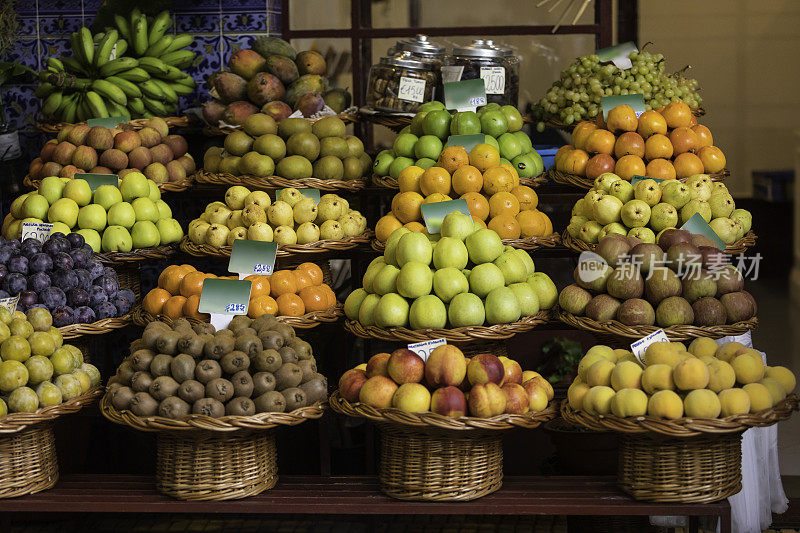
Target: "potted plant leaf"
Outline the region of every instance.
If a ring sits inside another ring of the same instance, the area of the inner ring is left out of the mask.
[[[3,100],[3,88],[6,83],[17,78],[34,75],[34,71],[27,66],[16,63],[4,61],[0,61],[0,161],[5,161],[15,159],[21,155],[18,131],[9,122],[6,113],[6,106]]]

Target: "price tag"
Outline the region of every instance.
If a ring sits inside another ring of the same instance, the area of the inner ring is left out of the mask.
[[[426,83],[424,79],[401,77],[398,90],[398,99],[406,101],[417,102],[423,102],[424,98]]]
[[[620,105],[628,105],[633,109],[637,117],[645,112],[645,108],[644,99],[642,94],[630,94],[626,95],[614,95],[601,98],[601,105],[603,112],[604,119],[607,119],[610,110]]]
[[[441,338],[406,345],[408,349],[416,353],[426,362],[431,352],[437,347],[447,344],[445,338]]]
[[[113,44],[115,45],[113,46],[109,56],[108,61],[112,61],[112,60],[116,59],[117,55],[117,44]]]
[[[18,302],[20,296],[18,294],[17,296],[5,298],[0,299],[0,307],[8,309],[11,313],[13,315],[17,308]]]
[[[664,179],[652,177],[638,175],[634,175],[631,180],[631,184],[634,185],[640,181],[650,179],[658,183],[665,181]]]
[[[669,339],[663,329],[660,329],[638,340],[631,344],[631,350],[638,359],[643,362],[644,353],[647,347],[652,344],[658,342],[670,342]]]
[[[461,80],[461,78],[464,68],[463,64],[462,66],[442,66],[441,69],[442,79],[443,83],[457,82]]]
[[[471,217],[466,199],[457,199],[448,201],[431,203],[427,204],[422,204],[421,209],[422,213],[427,229],[430,234],[436,234],[440,232],[441,226],[444,219],[449,213],[457,211]]]
[[[198,307],[199,313],[211,313],[231,315],[237,315],[245,314],[248,308],[252,283],[246,280],[237,280],[208,278],[204,280]]]
[[[486,94],[504,94],[505,88],[505,67],[481,67],[480,72],[480,76],[484,81]]]
[[[237,239],[233,241],[232,250],[229,262],[228,271],[239,274],[240,279],[253,274],[272,275],[276,258],[277,248],[277,244],[273,242],[254,241],[242,239]]]
[[[486,105],[486,87],[484,81],[480,78],[476,79],[453,82],[443,84],[445,105],[447,109],[454,109],[458,111],[476,111],[477,107]]]
[[[111,185],[118,188],[119,182],[119,177],[115,174],[92,174],[76,173],[72,179],[82,179],[88,182],[91,190],[93,192],[99,187],[103,185]]]
[[[23,222],[22,227],[22,241],[31,237],[36,239],[44,243],[50,236],[54,225],[51,223]]]
[[[623,43],[613,46],[597,50],[596,52],[601,62],[611,62],[620,69],[625,70],[632,68],[632,62],[629,56],[631,52],[639,50],[631,40],[630,42]]]
[[[98,126],[104,127],[110,129],[116,128],[120,124],[127,123],[126,117],[121,116],[114,117],[98,118],[87,119],[87,125],[91,127]]]
[[[319,203],[320,199],[320,193],[319,189],[311,188],[302,188],[297,190],[305,196],[313,199],[315,203]],[[276,200],[278,196],[284,189],[278,189],[276,192]]]
[[[463,146],[468,153],[478,144],[485,143],[486,137],[484,134],[472,134],[468,135],[453,135],[449,136],[446,142],[446,147],[453,146]]]
[[[705,236],[714,242],[716,247],[720,250],[724,250],[726,246],[723,240],[716,233],[699,213],[695,213],[680,229],[688,230],[692,234],[699,234]]]

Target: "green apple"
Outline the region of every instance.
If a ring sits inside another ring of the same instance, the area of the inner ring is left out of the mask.
[[[613,183],[622,179],[622,178],[614,173],[606,172],[597,177],[594,181],[594,185],[595,189],[605,194],[610,193],[610,188]]]
[[[680,209],[686,205],[692,198],[688,188],[684,183],[673,180],[662,182],[662,192],[661,201],[673,205],[676,209]]]
[[[385,244],[384,253],[384,258],[387,264],[398,266],[396,259],[396,250],[397,244],[402,236],[412,232],[407,228],[401,227],[391,233]]]
[[[435,269],[443,269],[449,267],[453,267],[459,270],[465,268],[469,260],[468,253],[466,246],[461,240],[449,237],[441,237],[439,241],[434,244],[432,258]]]
[[[700,214],[706,222],[711,222],[711,209],[707,201],[697,199],[693,199],[681,208],[680,215],[682,224],[684,224],[696,213]]]
[[[25,201],[29,195],[35,193],[27,193],[17,197],[12,203],[10,207],[10,211],[13,218],[20,220],[24,217],[22,213],[22,207]]]
[[[62,222],[54,222],[51,230],[51,234],[60,233],[66,236],[73,230]]]
[[[91,201],[92,197],[92,192],[88,182],[82,179],[73,179],[66,183],[62,193],[62,197],[72,199],[80,206],[88,205]]]
[[[385,264],[381,262],[372,262],[367,268],[362,278],[362,285],[365,290],[369,293],[374,293],[373,282],[377,274]]]
[[[612,183],[609,189],[609,193],[619,199],[625,204],[634,198],[634,186],[628,181],[620,179]]]
[[[69,198],[62,198],[51,204],[46,215],[49,223],[60,222],[71,228],[76,225],[79,211],[79,206],[75,201]]]
[[[173,218],[167,218],[161,219],[156,223],[156,226],[160,235],[160,244],[168,244],[180,242],[184,235],[183,230],[179,222]]]
[[[471,271],[469,277],[470,292],[475,294],[482,298],[485,297],[494,289],[505,285],[505,279],[502,270],[493,263],[484,263],[475,266]]]
[[[613,234],[626,235],[628,230],[625,226],[618,222],[614,222],[603,226],[603,227],[598,235],[598,242],[608,235]]]
[[[487,228],[482,228],[475,231],[468,236],[465,241],[469,255],[469,260],[476,264],[488,263],[493,261],[499,257],[503,250],[503,244],[498,234],[492,230]]]
[[[530,255],[526,250],[520,249],[514,249],[514,253],[516,253],[526,266],[527,275],[526,278],[531,275],[535,272],[535,265],[533,260]]]
[[[433,159],[429,158],[420,158],[416,160],[414,164],[419,167],[425,169],[429,168],[436,165],[437,161]]]
[[[122,226],[128,229],[132,228],[136,220],[136,213],[132,205],[127,202],[122,202],[113,205],[108,211],[107,220],[108,225],[115,225]]]
[[[508,121],[506,117],[500,110],[496,111],[485,111],[480,117],[482,132],[495,138],[499,137],[503,134],[508,131]]]
[[[142,248],[148,248],[158,246],[160,239],[160,234],[155,224],[151,221],[142,220],[135,223],[130,233],[133,245],[133,247],[137,249]]]
[[[665,202],[660,202],[651,209],[650,222],[649,224],[654,232],[659,232],[664,229],[677,227],[679,217],[677,209],[672,205]]]
[[[385,264],[378,270],[373,279],[372,284],[373,292],[380,295],[384,295],[398,291],[397,290],[397,279],[400,273],[400,269],[393,265]]]
[[[537,293],[535,291],[528,283],[523,282],[521,283],[515,283],[508,286],[513,292],[520,306],[521,314],[523,316],[532,316],[539,312],[540,306]]]
[[[395,179],[398,179],[399,175],[406,168],[414,164],[414,160],[410,158],[402,156],[399,156],[394,159],[390,165],[388,171],[388,175]]]
[[[447,322],[447,310],[444,303],[435,295],[424,295],[414,300],[409,311],[409,321],[410,329],[414,330],[432,328],[444,328]]]
[[[154,201],[159,214],[159,219],[165,219],[172,218],[172,212],[170,208],[167,203],[160,199]]]
[[[645,179],[645,180],[638,181],[634,187],[634,198],[644,201],[651,207],[657,204],[661,200],[662,190],[656,181],[652,179]]]
[[[406,263],[400,268],[400,272],[396,281],[398,293],[404,297],[413,299],[430,294],[432,289],[433,273],[426,263],[412,261]]]
[[[376,294],[368,294],[363,300],[359,308],[358,315],[358,322],[365,326],[371,326],[375,325],[374,316],[374,311],[381,297]]]
[[[35,193],[31,193],[26,198],[22,205],[22,212],[23,218],[35,218],[43,220],[47,217],[47,213],[50,205],[45,196]]]
[[[726,216],[721,218],[716,218],[710,221],[710,227],[722,240],[726,245],[734,243],[737,239],[738,235],[738,231],[735,222]]]
[[[111,185],[101,185],[94,191],[93,202],[102,206],[107,211],[114,205],[123,201],[122,195],[118,187]]]
[[[50,205],[63,196],[63,190],[66,184],[59,177],[53,176],[48,176],[42,180],[38,189],[38,193],[46,198]]]
[[[441,109],[428,111],[422,123],[422,130],[425,135],[434,135],[444,141],[449,136],[450,132],[451,115],[447,110]]]
[[[456,327],[479,326],[484,324],[485,320],[485,312],[483,303],[480,297],[471,293],[463,293],[457,295],[450,301],[448,311],[448,319],[452,327]]]
[[[83,236],[86,243],[89,244],[95,253],[99,253],[101,250],[101,237],[99,233],[95,230],[91,229],[81,229],[75,232]]]
[[[650,220],[651,216],[651,208],[644,200],[633,199],[624,204],[620,213],[623,224],[629,228],[646,226]]]
[[[526,280],[528,276],[528,269],[525,263],[514,249],[505,251],[492,263],[498,267],[503,275],[505,285],[522,282]]]
[[[537,295],[540,309],[549,309],[553,307],[558,297],[558,291],[555,285],[548,275],[542,272],[536,272],[527,279],[527,283],[533,288]]]
[[[597,243],[600,233],[603,228],[599,223],[593,220],[587,220],[581,227],[579,233],[579,238],[585,242],[590,243]]]
[[[515,107],[511,105],[505,105],[501,107],[501,111],[506,118],[508,126],[508,131],[513,133],[514,132],[520,131],[524,123],[523,118],[519,110]]]
[[[744,209],[734,209],[730,216],[731,219],[735,220],[739,220],[743,227],[743,233],[745,234],[749,232],[752,226],[752,216],[750,212]]]
[[[519,320],[522,311],[520,304],[514,291],[508,287],[499,287],[492,290],[486,297],[485,303],[486,321],[491,325],[509,323]]]
[[[408,325],[409,319],[409,305],[407,301],[398,294],[393,292],[384,294],[379,300],[374,309],[373,314],[373,318],[376,326],[383,328],[394,327],[404,327]]]
[[[480,120],[476,112],[472,111],[455,112],[450,123],[450,135],[473,135],[481,133],[481,127]]]
[[[102,231],[106,226],[107,220],[107,214],[105,209],[99,204],[90,204],[80,208],[77,221],[79,229],[92,229],[96,231]]]
[[[505,132],[497,139],[500,150],[499,150],[502,157],[510,161],[523,153],[523,148],[518,139],[513,133]]]
[[[597,201],[593,206],[593,218],[599,223],[603,225],[609,224],[620,220],[621,211],[624,203],[618,198],[610,194],[606,194]]]
[[[161,192],[159,189],[157,184],[153,181],[148,179],[147,181],[149,190],[147,197],[154,202],[156,202],[161,199]]]
[[[357,288],[349,294],[345,300],[343,307],[346,317],[351,320],[358,320],[358,312],[363,300],[367,297],[368,293],[362,288]]]
[[[730,217],[735,208],[735,204],[731,195],[726,191],[721,191],[712,194],[709,200],[709,204],[711,209],[712,218],[725,218]]]
[[[396,157],[391,153],[385,151],[386,153],[379,154],[375,159],[373,166],[373,171],[376,176],[387,176],[389,172],[390,167]]]
[[[448,303],[458,294],[469,292],[469,283],[467,277],[458,269],[451,267],[446,267],[434,272],[433,279],[433,291],[443,302]]]
[[[414,116],[411,121],[409,125],[409,131],[419,137],[423,136],[424,132],[422,130],[422,122],[427,114],[427,111],[418,111]]]
[[[123,252],[127,252],[131,251],[133,244],[131,235],[125,227],[118,225],[110,225],[103,231],[101,242],[101,248],[103,252],[119,251]]]
[[[433,250],[433,246],[425,234],[414,232],[410,232],[402,236],[398,241],[395,252],[395,258],[398,266],[402,267],[409,262],[414,262],[421,263],[427,266],[431,262]]]
[[[474,224],[471,217],[458,211],[453,211],[445,216],[440,229],[440,233],[442,237],[450,237],[464,241],[470,234],[474,232]]]
[[[139,172],[129,172],[121,180],[119,188],[124,201],[129,202],[137,198],[141,198],[148,197],[150,193],[150,187],[148,183],[148,180],[145,175]]]
[[[135,198],[131,204],[135,213],[136,221],[149,221],[155,223],[159,218],[159,212],[157,207],[153,201],[146,197]]]
[[[395,153],[399,156],[411,158],[418,157],[420,156],[415,156],[415,145],[419,139],[417,136],[411,133],[405,133],[399,135],[396,137],[392,148]]]
[[[428,112],[438,110],[444,110],[445,108],[444,103],[437,101],[431,101],[423,104],[419,107],[419,112]]]
[[[626,236],[635,238],[644,243],[656,243],[656,239],[655,234],[653,230],[647,227],[631,228]]]

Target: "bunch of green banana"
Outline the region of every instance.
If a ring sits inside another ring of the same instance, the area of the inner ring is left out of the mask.
[[[69,123],[95,118],[122,116],[126,119],[157,116],[164,117],[177,114],[179,97],[191,94],[196,86],[194,80],[183,71],[194,61],[195,53],[184,48],[193,42],[192,36],[185,34],[176,35],[166,34],[173,22],[167,10],[154,17],[147,17],[137,9],[132,10],[129,18],[115,16],[116,27],[94,35],[85,26],[71,36],[72,57],[46,58],[46,70],[39,73],[40,85],[35,93],[43,100],[42,111],[45,116]]]

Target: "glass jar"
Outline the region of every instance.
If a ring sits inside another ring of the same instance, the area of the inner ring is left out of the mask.
[[[452,65],[463,68],[460,74],[459,80],[466,80],[482,78],[486,84],[487,102],[493,102],[502,105],[512,105],[516,107],[519,90],[519,82],[518,69],[513,69],[508,57],[508,52],[513,53],[510,49],[496,46],[493,42],[480,39],[475,39],[470,45],[453,49]],[[512,77],[512,70],[517,71]]]
[[[519,74],[521,57],[516,54],[512,48],[502,46],[494,43],[493,40],[486,40],[487,45],[503,52],[503,60],[506,71],[506,77],[509,96],[512,105],[518,107],[519,81]]]
[[[421,104],[434,100],[435,90],[441,76],[431,62],[422,61],[408,52],[400,52],[394,56],[381,58],[378,64],[371,68],[366,100],[367,105],[376,109],[415,113]]]
[[[393,49],[397,52],[407,52],[414,57],[424,62],[431,64],[435,69],[439,69],[443,64],[445,56],[445,47],[433,41],[429,41],[427,36],[419,34],[417,36],[404,40],[398,41]]]

